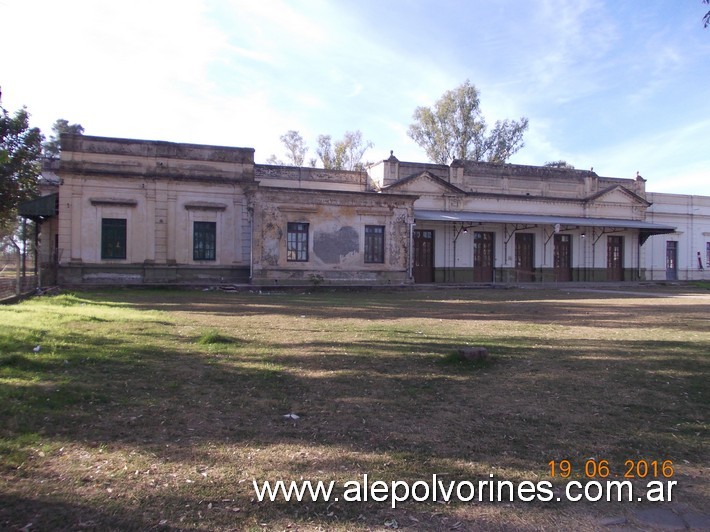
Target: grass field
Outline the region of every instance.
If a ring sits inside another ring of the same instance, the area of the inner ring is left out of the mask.
[[[502,502],[402,502],[394,510],[388,502],[257,502],[252,480],[335,480],[339,487],[366,474],[373,481],[467,480],[552,481],[558,495],[566,480],[551,476],[549,461],[570,460],[573,479],[584,480],[584,462],[607,460],[614,478],[624,475],[626,461],[673,461],[673,503],[700,510],[709,507],[710,295],[704,286],[681,288],[652,287],[632,293],[519,290],[237,293],[157,290],[68,293],[0,306],[0,529],[232,530],[363,529],[489,530],[598,529],[601,518],[626,515],[642,503]],[[465,345],[488,347],[493,359],[479,364],[461,363],[451,353]]]

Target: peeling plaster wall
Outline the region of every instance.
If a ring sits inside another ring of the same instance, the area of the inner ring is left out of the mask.
[[[321,228],[314,231],[314,237],[313,250],[315,255],[325,264],[338,264],[348,259],[348,256],[357,254],[360,249],[360,243],[359,232],[354,228],[350,226],[344,226],[336,230],[328,231]]]
[[[412,222],[412,207],[415,196],[383,195],[372,193],[343,193],[322,190],[315,194],[304,191],[285,191],[261,189],[256,194],[255,203],[259,205],[254,221],[253,283],[258,284],[342,283],[347,284],[398,284],[409,283],[408,273],[409,226]],[[289,222],[308,224],[308,261],[287,261],[287,228]],[[384,250],[384,263],[364,263],[365,225],[377,225],[385,227]]]
[[[255,180],[263,187],[321,190],[325,188],[329,190],[358,192],[365,191],[369,188],[369,178],[366,172],[339,170],[329,170],[318,168],[283,166],[265,165],[255,165]]]
[[[169,142],[111,138],[82,135],[62,134],[61,172],[99,175],[104,174],[137,177],[167,178],[208,181],[254,181],[254,149],[174,143]]]
[[[611,218],[665,222],[679,227],[678,233],[655,238],[658,245],[639,246],[638,231],[615,232],[624,237],[624,266],[639,276],[647,254],[652,278],[662,277],[666,241],[678,240],[682,278],[705,278],[703,270],[694,271],[699,250],[710,264],[710,230],[707,226],[707,198],[647,194],[659,204],[649,210],[644,180],[600,177],[592,171],[455,161],[450,166],[398,161],[395,156],[369,167],[369,173],[254,164],[254,149],[69,135],[64,135],[60,170],[58,233],[59,282],[66,284],[96,283],[251,282],[255,284],[410,284],[411,232],[414,221],[414,205],[421,210]],[[513,230],[534,233],[534,262],[541,281],[554,264],[553,227],[517,227],[513,224],[486,224],[470,229],[495,233],[495,279],[504,281],[515,265]],[[458,280],[457,273],[469,274],[473,267],[473,242],[450,223],[423,222],[417,228],[435,230],[435,279]],[[592,228],[568,227],[562,229],[572,236],[573,266],[586,275],[578,280],[604,279],[606,232]],[[101,259],[101,218],[121,218],[127,220],[127,254],[124,260]],[[217,248],[215,261],[194,260],[192,251],[194,222],[215,222]],[[287,260],[288,222],[308,224],[307,261]],[[384,227],[384,262],[365,263],[366,229],[368,225]]]
[[[523,196],[557,199],[574,199],[581,200],[610,188],[621,186],[643,198],[645,197],[645,180],[638,176],[634,178],[617,178],[601,177],[591,170],[583,170],[511,164],[499,164],[471,161],[454,160],[450,166],[399,161],[392,155],[389,159],[371,165],[369,169],[372,183],[377,188],[388,186],[420,173],[427,172],[469,193],[496,195]]]

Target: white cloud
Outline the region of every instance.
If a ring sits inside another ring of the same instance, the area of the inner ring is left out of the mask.
[[[313,147],[317,134],[339,135],[359,128],[366,139],[376,142],[369,159],[387,158],[391,148],[401,160],[423,160],[425,154],[405,135],[416,106],[431,106],[443,93],[469,79],[482,91],[482,107],[489,124],[498,119],[530,117],[526,146],[512,160],[533,165],[562,158],[581,168],[592,166],[608,175],[625,177],[641,170],[651,183],[660,183],[656,176],[686,176],[695,187],[704,168],[710,166],[700,139],[708,139],[708,126],[695,118],[708,116],[707,31],[688,22],[677,25],[682,10],[658,4],[641,9],[606,0],[544,0],[459,3],[443,1],[411,4],[402,0],[327,2],[323,0],[199,0],[178,4],[165,0],[108,3],[85,0],[0,0],[0,19],[28,21],[28,25],[4,24],[0,39],[1,49],[23,51],[3,55],[1,77],[4,107],[12,110],[26,103],[36,124],[47,133],[57,117],[81,123],[89,134],[256,147],[257,161],[282,151],[279,135],[297,128]]]

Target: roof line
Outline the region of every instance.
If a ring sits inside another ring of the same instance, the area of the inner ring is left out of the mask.
[[[415,209],[414,214],[415,220],[426,221],[443,221],[467,223],[528,223],[540,225],[553,225],[557,224],[593,227],[613,227],[648,230],[657,230],[665,232],[673,232],[677,229],[673,226],[652,223],[640,220],[633,220],[585,217],[549,216],[540,215],[522,214],[465,212],[419,210]]]

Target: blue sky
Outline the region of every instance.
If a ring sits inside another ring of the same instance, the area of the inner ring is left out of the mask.
[[[482,109],[490,125],[499,119],[529,117],[530,125],[523,148],[509,162],[534,165],[560,159],[608,177],[634,177],[639,170],[650,191],[710,195],[710,29],[702,28],[701,17],[710,8],[699,0],[525,0],[424,0],[301,0],[192,0],[188,2],[153,0],[110,2],[99,0],[0,0],[0,82],[3,107],[12,111],[25,104],[32,115],[32,123],[48,134],[57,117],[83,124],[87,134],[249,147],[256,148],[256,162],[263,162],[272,154],[284,157],[279,136],[291,128],[299,131],[311,146],[311,157],[319,133],[339,138],[348,130],[359,130],[375,145],[364,156],[369,162],[387,158],[391,149],[400,160],[426,161],[425,153],[405,134],[416,106],[432,106],[441,94],[469,79],[480,91]]]

